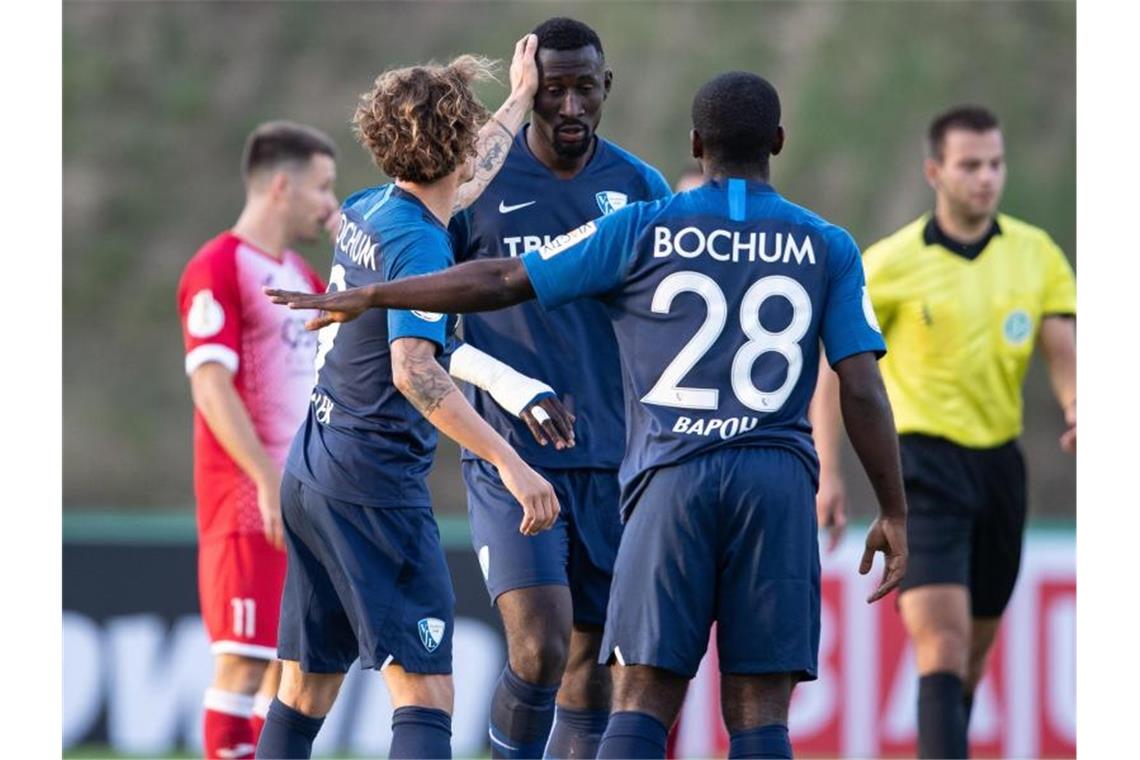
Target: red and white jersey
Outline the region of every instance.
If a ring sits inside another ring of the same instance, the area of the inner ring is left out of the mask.
[[[262,293],[264,285],[307,292],[324,292],[324,283],[301,256],[288,249],[280,261],[228,231],[207,242],[187,264],[179,284],[178,298],[185,348],[185,370],[188,376],[203,363],[218,362],[233,372],[235,387],[253,423],[257,436],[272,458],[282,467],[292,440],[306,414],[313,382],[316,335],[305,330],[304,322],[315,314],[274,305]],[[217,538],[238,533],[259,533],[263,531],[253,482],[224,450],[196,408],[194,423],[194,475],[200,537]]]

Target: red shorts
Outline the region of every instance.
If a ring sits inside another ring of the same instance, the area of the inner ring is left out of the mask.
[[[198,550],[199,596],[202,615],[210,639],[212,654],[234,654],[264,659],[275,659],[281,598],[286,572],[286,554],[270,545],[262,533],[250,533],[200,541]]]

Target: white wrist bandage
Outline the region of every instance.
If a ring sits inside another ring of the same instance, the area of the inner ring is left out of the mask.
[[[488,392],[498,404],[516,417],[520,416],[526,406],[538,396],[545,393],[553,393],[553,389],[546,384],[518,372],[509,366],[467,344],[463,344],[452,353],[450,363],[450,373],[453,377],[470,383]]]

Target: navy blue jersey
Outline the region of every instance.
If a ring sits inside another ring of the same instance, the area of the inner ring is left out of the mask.
[[[532,302],[504,310],[467,315],[464,320],[464,340],[520,371],[549,384],[575,415],[576,447],[562,452],[536,444],[526,425],[499,407],[485,391],[469,386],[464,391],[475,410],[531,464],[549,468],[617,468],[621,460],[625,436],[618,351],[608,316],[601,304],[583,300],[548,313]],[[668,197],[670,190],[659,172],[617,146],[599,138],[591,161],[573,179],[561,179],[531,154],[522,129],[516,137],[503,167],[478,200],[451,223],[457,261],[516,256],[588,221],[617,210],[629,203]],[[464,450],[465,459],[476,458]]]
[[[372,507],[430,507],[426,480],[438,439],[436,430],[393,384],[390,343],[400,338],[419,338],[435,342],[443,352],[456,320],[431,312],[371,309],[353,322],[330,325],[320,330],[315,365],[317,373],[308,415],[293,444],[285,467],[302,482],[329,497]],[[454,263],[447,230],[416,197],[390,184],[360,191],[344,201],[329,282],[330,291],[439,271]]]
[[[621,354],[627,425],[627,448],[621,468],[623,511],[627,518],[643,475],[654,468],[675,464],[712,449],[733,446],[778,446],[797,452],[815,476],[819,468],[806,415],[817,377],[820,339],[832,364],[855,353],[886,350],[871,311],[858,248],[847,231],[784,199],[768,185],[732,178],[655,202],[636,204],[566,234],[522,259],[542,307],[552,309],[581,296],[593,296],[609,310]]]

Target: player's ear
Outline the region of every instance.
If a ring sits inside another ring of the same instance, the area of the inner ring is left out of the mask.
[[[924,161],[923,167],[926,180],[930,187],[937,192],[939,189],[939,180],[940,166],[938,162],[932,158],[928,157]]]
[[[703,143],[699,134],[695,128],[690,130],[691,156],[695,159],[699,159],[703,158]]]
[[[607,97],[611,90],[613,78],[613,71],[608,68],[604,70],[603,79],[603,89],[604,91],[603,100]]]
[[[284,170],[278,170],[273,173],[267,187],[270,196],[276,198],[282,197],[288,190],[291,179],[288,172]]]
[[[784,146],[786,134],[784,129],[782,126],[778,126],[774,137],[770,153],[770,155],[776,155],[780,153]]]

